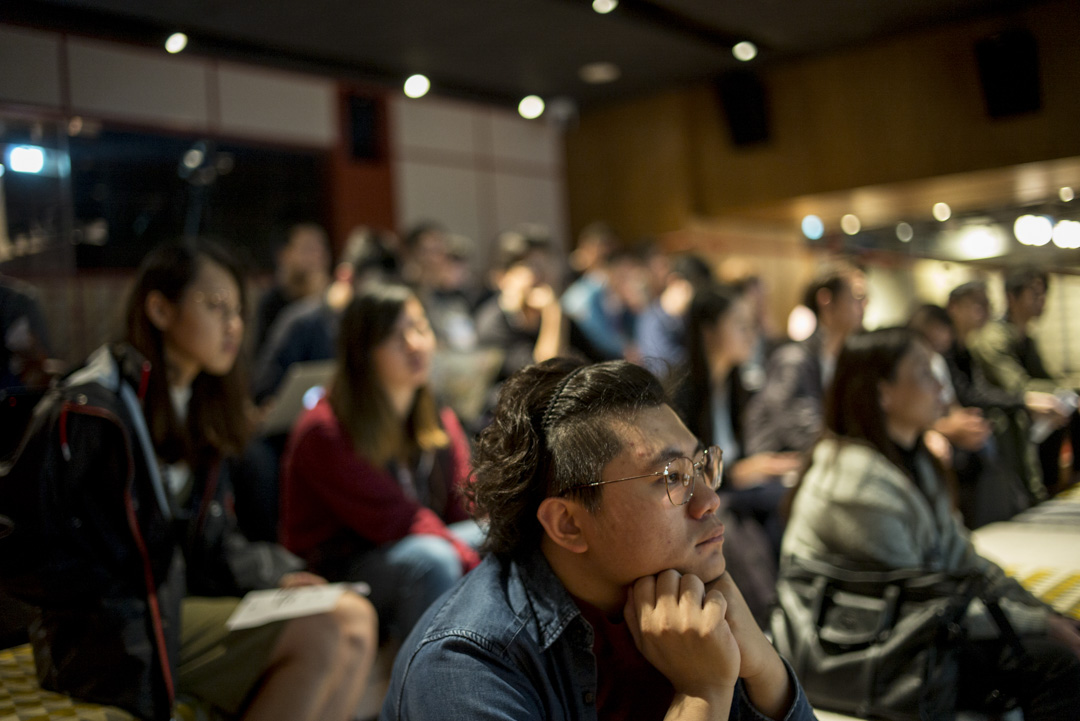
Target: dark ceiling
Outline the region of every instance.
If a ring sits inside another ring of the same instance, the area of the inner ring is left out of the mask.
[[[567,98],[579,107],[712,78],[739,64],[730,53],[734,43],[749,39],[761,49],[755,63],[771,63],[879,41],[900,33],[984,16],[1009,14],[1037,2],[1020,0],[624,0],[607,16],[593,11],[589,0],[162,0],[6,0],[0,3],[0,20],[156,46],[174,31],[184,31],[191,39],[188,52],[327,73],[395,87],[414,72],[428,75],[438,93],[499,102],[515,102],[526,94]],[[597,62],[614,63],[622,73],[617,81],[592,86],[578,77],[581,66]]]

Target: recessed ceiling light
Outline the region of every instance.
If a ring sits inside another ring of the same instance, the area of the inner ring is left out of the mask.
[[[933,205],[932,211],[933,217],[938,221],[943,222],[949,219],[952,213],[950,206],[944,202],[940,202]]]
[[[1038,247],[1043,246],[1051,241],[1053,234],[1053,224],[1049,216],[1026,214],[1017,218],[1013,228],[1015,237],[1021,244]]]
[[[844,232],[849,235],[856,235],[861,229],[861,222],[857,216],[853,214],[845,214],[841,219],[841,227]]]
[[[1080,248],[1080,222],[1071,220],[1061,220],[1054,227],[1052,238],[1054,244],[1058,247],[1064,249],[1076,249]]]
[[[1066,186],[1059,189],[1059,197],[1062,202],[1071,202],[1075,197],[1073,188]]]
[[[620,77],[621,73],[620,69],[612,63],[608,62],[594,62],[581,67],[579,71],[579,75],[584,82],[592,84],[600,84],[612,82],[616,80]]]
[[[592,5],[594,11],[600,14],[606,14],[612,12],[618,5],[618,0],[593,0]]]
[[[543,114],[545,106],[544,102],[539,96],[533,95],[529,95],[521,100],[518,107],[518,111],[521,116],[526,119],[534,119]]]
[[[811,240],[818,240],[823,236],[824,230],[824,226],[822,221],[817,215],[806,215],[801,222],[801,228],[805,237]]]
[[[404,88],[405,95],[410,98],[419,98],[424,96],[430,89],[430,81],[425,75],[419,74],[414,74],[405,81]]]
[[[913,239],[913,228],[908,222],[899,222],[896,227],[896,236],[901,242],[908,243]]]
[[[733,56],[740,61],[747,62],[754,59],[758,55],[758,50],[755,44],[749,41],[743,41],[736,44],[732,49]]]
[[[178,53],[186,48],[188,41],[188,37],[183,33],[177,32],[169,36],[165,43],[165,48],[169,53],[174,54]]]

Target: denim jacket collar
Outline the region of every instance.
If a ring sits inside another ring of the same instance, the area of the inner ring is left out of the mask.
[[[537,623],[540,647],[546,651],[555,643],[570,624],[581,616],[580,611],[562,582],[555,574],[543,553],[538,549],[524,558],[514,562],[512,566],[520,582],[520,589],[525,601],[531,608]]]

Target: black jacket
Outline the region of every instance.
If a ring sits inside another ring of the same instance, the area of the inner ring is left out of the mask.
[[[92,701],[119,706],[149,720],[170,717],[179,644],[180,603],[186,594],[235,595],[257,588],[273,587],[284,573],[302,568],[302,563],[278,545],[249,543],[236,530],[225,463],[197,479],[188,504],[180,506],[166,488],[148,435],[139,392],[150,366],[131,347],[118,346],[98,349],[84,367],[71,374],[40,403],[19,454],[3,479],[0,512],[10,517],[15,531],[0,543],[0,555],[13,554],[25,560],[22,567],[3,567],[5,584],[41,609],[30,630],[41,686]]]

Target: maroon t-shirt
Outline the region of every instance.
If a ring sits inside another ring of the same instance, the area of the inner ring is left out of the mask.
[[[674,689],[668,679],[647,661],[637,648],[626,624],[622,618],[611,619],[600,610],[575,597],[575,602],[594,631],[593,650],[597,665],[597,715],[600,720],[637,720],[663,719],[674,698]]]

